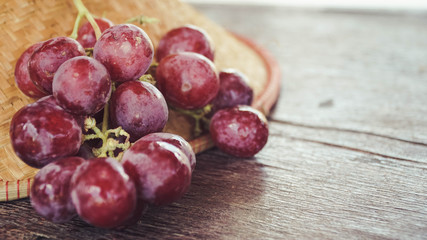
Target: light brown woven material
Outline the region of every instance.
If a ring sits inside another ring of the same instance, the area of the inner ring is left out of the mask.
[[[36,100],[27,97],[18,90],[14,81],[14,66],[21,53],[28,47],[34,43],[58,36],[68,36],[71,32],[77,12],[73,5],[72,0],[55,1],[51,0],[0,0],[0,158],[0,201],[7,201],[27,197],[33,176],[36,174],[37,170],[26,165],[15,155],[9,140],[9,129],[10,121],[14,113],[25,105]],[[127,1],[107,0],[83,0],[86,6],[94,15],[107,17],[115,23],[124,23],[127,19],[142,14],[160,19],[160,23],[142,26],[152,40],[155,48],[160,37],[170,29],[185,24],[193,24],[205,29],[212,38],[216,47],[215,64],[219,70],[232,67],[240,70],[250,78],[250,85],[255,89],[255,96],[259,99],[266,87],[271,73],[259,51],[253,50],[251,46],[244,43],[196,11],[190,6],[175,0],[154,1],[150,0]],[[197,153],[214,146],[207,135],[194,140],[191,133],[192,122],[186,117],[172,112],[166,130],[179,134],[191,142]],[[275,100],[278,90],[276,86],[269,95]],[[268,111],[271,105],[260,108]]]

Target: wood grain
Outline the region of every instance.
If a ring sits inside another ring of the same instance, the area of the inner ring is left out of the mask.
[[[151,208],[137,225],[122,231],[96,229],[77,219],[62,225],[51,224],[37,216],[26,199],[0,205],[0,238],[37,239],[49,238],[62,239],[135,239],[139,238],[162,239],[427,239],[427,106],[427,56],[427,13],[371,12],[345,12],[267,7],[251,7],[197,6],[204,14],[233,31],[252,38],[268,48],[278,59],[283,70],[283,86],[280,98],[270,120],[270,137],[267,146],[256,157],[249,159],[236,159],[214,149],[198,155],[191,190],[183,199],[167,207]]]

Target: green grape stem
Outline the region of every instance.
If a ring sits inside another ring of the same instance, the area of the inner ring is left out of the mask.
[[[156,80],[154,78],[151,74],[145,74],[143,75],[137,80],[150,83],[153,85],[157,84],[156,83]]]
[[[210,119],[205,116],[212,110],[212,106],[213,105],[209,104],[204,107],[200,109],[190,110],[182,109],[180,108],[170,107],[174,110],[182,114],[192,117],[195,121],[195,123],[193,131],[194,136],[197,137],[201,135],[203,131],[201,126],[202,122],[205,126],[205,127],[209,126],[210,122]]]
[[[126,23],[131,23],[136,22],[140,24],[141,25],[155,23],[159,22],[159,19],[155,18],[148,17],[144,15],[141,15],[134,17],[127,20]]]
[[[92,151],[95,157],[111,157],[115,158],[120,161],[122,157],[124,151],[130,147],[130,135],[120,127],[113,129],[106,129],[101,131],[96,125],[95,119],[91,117],[85,118],[85,123],[84,128],[86,132],[91,130],[95,133],[89,134],[84,135],[84,141],[96,139],[100,139],[102,142],[102,146],[99,148],[93,148]],[[127,139],[121,144],[116,138],[121,137],[119,136],[123,136]],[[121,149],[120,153],[116,157],[114,151],[117,149]]]
[[[92,15],[85,6],[82,1],[83,0],[73,0],[74,4],[78,11],[78,15],[77,16],[74,24],[73,31],[70,36],[70,38],[77,39],[78,28],[80,24],[82,17],[86,17],[86,18],[94,29],[96,38],[97,40],[101,35],[101,31],[93,16]]]

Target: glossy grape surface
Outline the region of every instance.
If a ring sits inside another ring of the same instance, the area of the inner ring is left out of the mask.
[[[34,181],[31,187],[30,198],[31,204],[38,214],[53,222],[65,222],[71,219],[77,214],[71,200],[70,192],[69,190],[71,178],[78,166],[80,166],[85,160],[79,157],[67,157],[51,163],[45,166],[38,172],[34,178]]]
[[[251,87],[247,83],[250,81],[243,74],[236,70],[232,69],[225,69],[219,73],[220,84],[220,88],[217,95],[211,103],[213,107],[211,111],[212,114],[221,109],[232,107],[239,105],[251,105],[253,98],[253,91]]]
[[[178,135],[170,133],[162,132],[155,132],[157,133],[152,133],[147,135],[143,137],[140,141],[163,141],[171,144],[177,147],[186,155],[189,160],[192,172],[195,168],[196,164],[196,159],[195,154],[191,146],[185,139]]]
[[[43,97],[38,100],[37,102],[39,103],[43,103],[52,104],[50,105],[61,107],[59,108],[63,109],[59,104],[53,95],[49,95],[44,97]],[[84,127],[84,121],[86,117],[85,115],[79,115],[71,114],[77,122],[80,125],[78,126]]]
[[[212,41],[206,32],[202,29],[193,25],[187,25],[170,30],[160,40],[157,49],[156,58],[159,63],[164,57],[174,53],[185,52],[194,52],[203,55],[212,61],[214,61],[214,49]]]
[[[96,42],[96,37],[95,32],[92,26],[89,22],[85,22],[79,29],[78,32],[78,36],[76,40],[85,48],[93,48]],[[110,27],[114,25],[109,19],[103,18],[95,18],[95,21],[98,25],[100,29],[101,33],[103,32]]]
[[[157,205],[165,205],[173,202],[179,199],[188,191],[191,181],[191,167],[188,159],[183,152],[173,145],[162,141],[144,141],[140,139],[131,146],[124,154],[122,159],[122,163],[125,170],[134,181],[136,185],[139,197],[149,203]]]
[[[79,216],[88,223],[98,227],[107,228],[115,228],[124,224],[129,219],[136,207],[137,201],[135,187],[134,183],[125,172],[121,164],[112,158],[94,158],[88,160],[77,169],[71,180],[71,197],[74,205]]]
[[[119,24],[108,29],[103,33],[94,46],[93,54],[94,58],[101,62],[107,69],[113,81],[123,82],[137,79],[145,73],[149,67],[152,61],[154,51],[152,43],[147,34],[140,28],[131,24]]]
[[[53,80],[53,94],[59,105],[69,112],[76,115],[92,115],[101,110],[108,101],[111,95],[111,88],[112,82],[106,68],[101,63],[94,59],[86,56],[81,56],[70,59],[63,63],[58,69]]]
[[[201,108],[208,104],[216,95],[219,89],[219,79],[215,67],[211,61],[200,54],[186,52],[169,55],[161,60],[157,68],[156,75],[157,85],[158,87],[165,97],[168,103],[176,107],[184,109],[196,109]]]
[[[267,121],[263,114],[251,107],[242,105],[231,108],[222,109],[215,113],[211,120],[210,129],[211,136],[216,146],[223,151],[234,156],[241,157],[249,157],[253,156],[263,148],[268,139],[268,128]]]
[[[78,152],[81,142],[82,131],[78,123],[73,116],[61,108],[52,104],[44,102],[37,102],[28,105],[20,109],[12,118],[9,132],[13,148],[18,157],[29,165],[36,168],[40,168],[53,161],[59,158],[73,155]]]
[[[85,52],[83,47],[75,40],[68,37],[57,37],[46,41],[33,53],[29,61],[29,72],[31,79],[38,88],[43,91],[50,94],[52,93],[52,84],[53,78],[59,66],[67,60],[77,56],[85,56]]]
[[[111,123],[114,128],[120,126],[131,135],[131,141],[135,141],[145,135],[153,132],[157,132],[162,130],[166,123],[168,118],[168,110],[166,102],[161,92],[150,83],[138,81],[129,81],[120,85],[113,94],[110,104],[110,115]]]
[[[42,41],[31,46],[24,51],[17,61],[15,68],[14,74],[16,83],[19,89],[26,95],[32,98],[39,98],[47,95],[47,94],[39,90],[35,85],[31,79],[29,74],[28,67],[28,63],[30,58],[34,51],[38,49],[42,45]]]

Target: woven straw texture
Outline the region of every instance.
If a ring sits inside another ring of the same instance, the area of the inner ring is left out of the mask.
[[[0,201],[7,201],[28,197],[32,179],[38,170],[28,166],[15,155],[9,140],[9,129],[10,121],[14,113],[25,105],[36,100],[27,97],[19,91],[15,85],[14,76],[14,66],[17,60],[24,50],[34,43],[58,36],[67,36],[71,33],[77,12],[71,0],[62,0],[58,1],[50,0],[0,0],[0,124]],[[247,75],[255,92],[255,106],[267,113],[277,98],[278,91],[279,73],[273,59],[264,51],[246,40],[234,36],[199,13],[190,6],[176,0],[153,1],[149,0],[127,1],[107,0],[85,0],[85,5],[95,16],[104,16],[110,19],[115,23],[124,23],[127,19],[142,14],[160,19],[158,23],[141,26],[148,34],[156,47],[159,39],[170,29],[185,24],[193,24],[205,29],[212,38],[216,48],[215,63],[218,70],[231,67],[238,69]],[[192,122],[188,117],[172,112],[165,131],[176,133],[189,140],[197,154],[213,146],[208,134],[196,139],[192,136]]]

